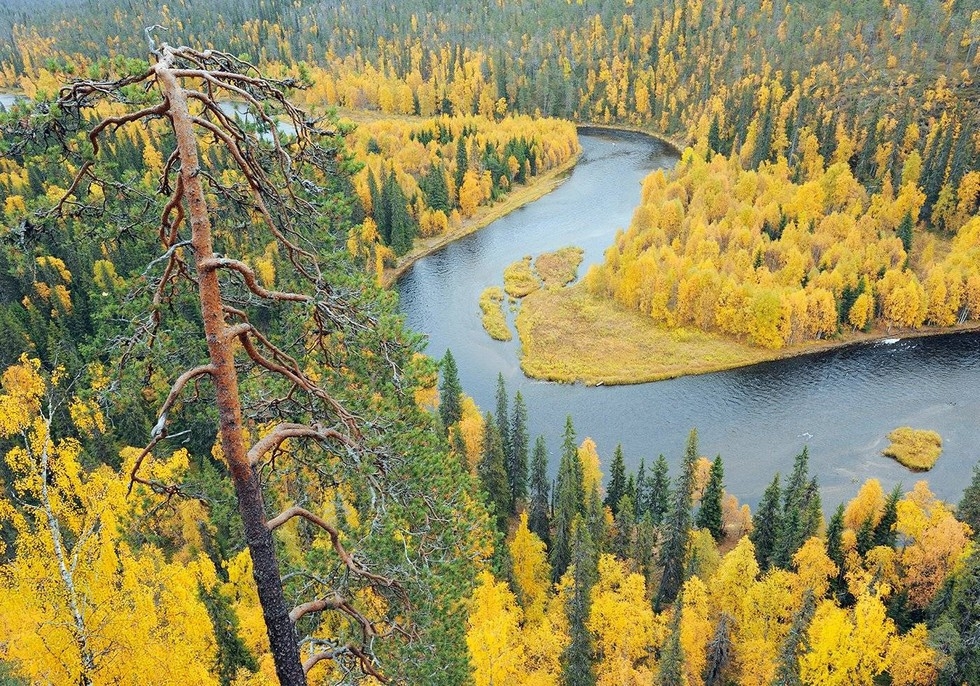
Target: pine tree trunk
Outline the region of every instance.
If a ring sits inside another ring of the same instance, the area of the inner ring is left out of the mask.
[[[212,376],[216,391],[221,445],[231,473],[253,566],[253,572],[280,684],[284,686],[305,686],[306,680],[300,659],[297,637],[284,596],[272,533],[268,528],[260,486],[247,457],[247,449],[242,423],[239,391],[234,361],[234,344],[227,336],[217,271],[202,265],[213,256],[212,232],[203,187],[198,176],[199,166],[197,142],[185,94],[171,69],[166,51],[163,58],[155,67],[161,88],[169,103],[168,115],[173,125],[181,163],[181,178],[186,196],[191,228],[191,240],[198,273],[199,296],[206,338],[213,370]]]

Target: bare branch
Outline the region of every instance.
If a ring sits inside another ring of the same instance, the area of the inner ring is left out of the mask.
[[[335,593],[330,597],[307,602],[297,606],[289,613],[290,620],[295,623],[301,618],[308,614],[339,608],[347,602],[337,593]]]
[[[245,284],[254,295],[270,300],[301,302],[309,302],[313,299],[307,295],[277,291],[270,291],[259,285],[255,272],[248,265],[241,261],[222,257],[214,257],[201,261],[199,266],[204,269],[213,270],[223,268],[237,271],[242,277]]]
[[[348,438],[335,430],[309,426],[302,424],[283,423],[278,425],[270,432],[254,444],[248,452],[249,463],[254,466],[260,462],[263,457],[271,451],[278,448],[284,441],[293,438],[313,438],[321,441],[332,440],[338,441],[350,448],[355,448],[354,443]]]
[[[362,567],[346,550],[340,540],[338,530],[319,517],[299,506],[293,506],[288,508],[275,518],[269,520],[266,525],[271,532],[294,517],[300,517],[312,523],[327,532],[331,540],[334,550],[348,569],[358,575],[369,579],[375,584],[383,587],[392,588],[403,594],[403,590],[397,581],[371,572]]]
[[[183,389],[189,381],[205,374],[212,375],[215,373],[216,369],[213,364],[199,366],[186,371],[176,379],[167,398],[161,407],[157,424],[151,432],[151,436],[161,436],[164,430],[168,413],[172,406]]]

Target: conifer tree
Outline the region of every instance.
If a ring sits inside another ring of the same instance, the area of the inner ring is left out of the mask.
[[[562,576],[569,565],[571,549],[572,523],[577,515],[585,515],[585,503],[582,479],[582,467],[575,441],[575,433],[571,417],[567,416],[562,451],[554,494],[554,527],[552,545],[550,552],[553,575],[556,581]]]
[[[507,527],[507,521],[510,511],[511,496],[504,464],[504,454],[497,425],[492,414],[488,412],[485,417],[483,448],[481,459],[478,465],[478,473],[482,487],[487,496],[488,503],[492,504],[498,528],[502,533],[506,533]]]
[[[957,508],[956,515],[959,520],[969,525],[973,531],[974,539],[980,538],[980,463],[974,466],[973,475],[969,486],[965,489]]]
[[[665,458],[661,453],[654,465],[652,474],[647,478],[646,495],[646,508],[650,515],[652,523],[657,526],[661,524],[670,506],[671,490],[671,483],[668,471],[668,465]]]
[[[591,634],[587,626],[591,602],[591,591],[597,579],[597,563],[598,555],[588,527],[580,515],[576,515],[572,523],[572,537],[569,572],[571,576],[571,585],[570,594],[566,607],[566,612],[569,624],[569,635],[570,641],[562,656],[562,672],[561,681],[564,686],[595,686],[596,680],[593,663],[593,643]]]
[[[762,570],[766,570],[771,566],[781,525],[780,498],[781,494],[779,473],[777,473],[763,495],[756,513],[753,517],[753,527],[750,538],[755,548],[757,562]]]
[[[615,537],[613,541],[613,551],[619,557],[625,560],[632,557],[634,536],[636,525],[635,507],[633,503],[633,497],[629,494],[624,494],[620,500],[621,506],[614,519],[615,531]]]
[[[660,656],[656,682],[656,686],[678,686],[684,683],[683,667],[684,663],[684,653],[681,641],[681,610],[682,606],[679,598],[674,604],[673,616],[671,623],[669,636]]]
[[[531,463],[530,486],[529,529],[550,547],[549,489],[550,485],[547,473],[547,451],[544,437],[539,435],[536,440]]]
[[[626,483],[624,458],[621,444],[618,444],[615,450],[611,470],[610,480],[606,496],[604,502],[610,509],[614,516],[618,514],[620,500],[625,493]]]
[[[527,425],[527,409],[520,391],[515,394],[511,420],[509,450],[507,457],[507,471],[515,508],[528,497],[528,457],[529,439]]]
[[[714,635],[708,644],[707,649],[704,677],[704,686],[721,686],[725,683],[725,675],[733,657],[734,648],[731,636],[733,620],[727,612],[723,612],[719,618]]]
[[[502,373],[498,373],[496,395],[495,399],[496,403],[496,419],[497,427],[505,457],[508,460],[511,453],[510,442],[510,435],[511,431],[509,406],[506,385]]]
[[[648,511],[649,506],[647,494],[648,486],[648,478],[646,474],[645,458],[641,458],[635,480],[636,496],[635,503],[637,519],[641,519]]]
[[[808,588],[804,595],[803,604],[795,614],[789,631],[781,646],[777,671],[773,686],[802,686],[802,681],[800,675],[799,658],[808,651],[807,631],[815,613],[817,601],[812,590]]]
[[[838,568],[838,575],[831,582],[831,587],[838,600],[842,600],[847,594],[847,586],[844,579],[845,563],[842,539],[844,528],[844,505],[840,504],[831,518],[826,530],[826,550],[828,556]]]
[[[656,597],[655,608],[659,609],[674,601],[682,585],[686,549],[691,523],[691,508],[694,485],[695,467],[698,455],[698,435],[696,429],[692,429],[689,436],[682,466],[682,472],[675,491],[673,505],[667,521],[666,539],[660,553],[660,561],[663,573]]]
[[[913,235],[914,223],[911,212],[906,212],[901,222],[896,230],[896,235],[901,239],[906,255],[910,255],[913,242]]]
[[[715,541],[720,541],[724,536],[722,517],[722,499],[724,492],[723,483],[724,470],[721,457],[719,454],[713,461],[709,479],[702,498],[696,521],[697,526],[710,532]]]
[[[886,500],[882,515],[873,532],[873,547],[880,546],[894,547],[896,543],[897,533],[895,529],[898,518],[898,503],[901,498],[901,484],[897,484],[889,494]]]
[[[458,370],[451,350],[447,349],[441,363],[442,381],[439,387],[440,395],[440,402],[439,411],[443,426],[448,431],[449,427],[460,421],[462,412],[461,406],[462,394],[462,388],[458,376]]]

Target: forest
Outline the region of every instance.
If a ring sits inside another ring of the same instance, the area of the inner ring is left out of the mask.
[[[980,466],[958,504],[939,501],[923,481],[887,492],[872,478],[834,512],[825,511],[807,453],[772,457],[779,468],[754,512],[725,489],[724,455],[703,456],[693,428],[684,455],[661,455],[628,474],[621,448],[607,457],[567,419],[560,447],[528,435],[528,406],[499,379],[491,413],[466,396],[451,352],[438,362],[426,356],[422,337],[406,329],[381,275],[429,237],[449,236],[502,199],[573,163],[579,153],[575,123],[639,128],[685,149],[675,171],[650,175],[632,222],[584,281],[591,292],[642,312],[663,327],[694,327],[772,349],[869,328],[951,327],[980,317],[980,8],[963,1],[890,0],[789,4],[776,0],[514,1],[359,3],[348,0],[175,0],[12,0],[0,8],[0,88],[27,97],[0,114],[0,684],[526,684],[530,685],[967,684],[980,682]]]

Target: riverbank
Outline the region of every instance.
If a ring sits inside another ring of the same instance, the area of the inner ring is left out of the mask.
[[[459,226],[437,236],[416,239],[412,249],[398,260],[396,266],[384,270],[381,283],[386,287],[391,285],[411,267],[416,261],[437,251],[452,243],[485,227],[512,212],[552,192],[568,178],[581,156],[581,148],[575,155],[563,164],[535,178],[530,185],[522,186],[508,193],[503,200],[488,206],[481,206],[473,216],[462,221]]]
[[[569,288],[536,291],[522,300],[517,318],[517,328],[521,343],[521,368],[528,377],[541,380],[592,385],[630,385],[722,371],[783,359],[792,358],[884,340],[933,336],[978,331],[980,323],[973,322],[955,327],[877,330],[772,350],[751,346],[728,338],[694,329],[664,329],[637,312],[591,295],[581,282]]]

